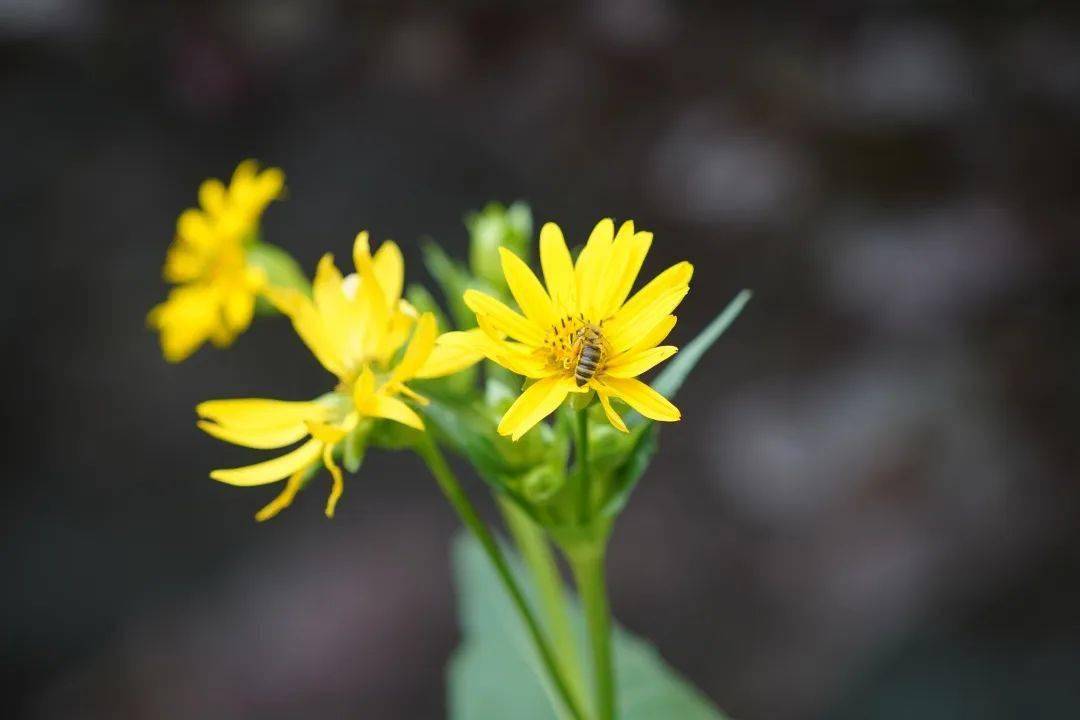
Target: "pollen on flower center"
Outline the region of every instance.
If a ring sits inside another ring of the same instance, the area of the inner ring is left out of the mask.
[[[592,368],[602,362],[607,350],[607,342],[602,333],[603,321],[597,324],[591,323],[580,313],[576,316],[568,314],[561,318],[558,323],[552,325],[545,338],[544,344],[551,362],[556,368],[566,371],[574,371],[578,366],[587,347],[594,349],[589,352]]]

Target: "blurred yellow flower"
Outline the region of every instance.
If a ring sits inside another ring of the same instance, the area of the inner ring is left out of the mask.
[[[251,466],[213,471],[210,477],[229,484],[247,486],[268,484],[289,478],[283,493],[256,515],[259,520],[268,519],[289,505],[313,466],[321,462],[333,477],[333,487],[325,509],[330,518],[343,489],[342,473],[333,456],[336,447],[365,418],[391,420],[423,431],[423,420],[399,395],[424,405],[428,401],[405,385],[409,380],[449,375],[475,362],[480,355],[451,348],[436,348],[437,324],[431,312],[420,315],[401,295],[404,278],[402,253],[394,242],[384,242],[372,257],[366,231],[358,234],[354,246],[355,273],[343,278],[329,253],[320,260],[313,285],[313,299],[294,289],[269,288],[266,293],[277,308],[291,319],[295,330],[321,364],[339,380],[333,393],[308,403],[261,399],[215,400],[198,405],[199,427],[215,437],[242,446],[263,449],[281,448],[306,439],[302,445],[282,456]]]
[[[540,255],[546,289],[525,262],[504,248],[500,248],[503,273],[521,314],[480,291],[467,290],[463,300],[474,313],[483,332],[448,333],[439,340],[441,346],[476,351],[510,370],[533,380],[503,416],[497,431],[516,440],[561,405],[569,393],[595,390],[611,424],[625,432],[627,426],[612,406],[611,398],[618,398],[645,417],[660,421],[680,420],[679,409],[636,377],[676,353],[674,346],[659,346],[675,325],[674,310],[688,292],[693,269],[689,262],[680,262],[662,273],[633,295],[629,296],[653,238],[650,232],[635,232],[633,222],[624,222],[616,235],[611,218],[597,223],[575,264],[559,227],[549,222],[541,230]]]
[[[246,246],[254,236],[261,214],[269,203],[280,196],[284,188],[284,175],[280,169],[271,168],[260,171],[255,161],[247,160],[238,165],[228,186],[216,179],[207,179],[199,188],[200,209],[186,209],[178,218],[176,236],[167,253],[163,274],[164,280],[177,286],[170,291],[168,299],[151,310],[147,319],[150,326],[159,331],[163,354],[169,362],[181,362],[208,340],[220,347],[228,346],[251,322],[257,294],[265,287],[266,277],[262,270],[247,263]]]

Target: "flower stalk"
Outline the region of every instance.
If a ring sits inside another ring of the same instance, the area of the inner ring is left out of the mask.
[[[429,432],[425,432],[416,449],[434,476],[441,490],[467,528],[478,540],[495,569],[504,587],[522,618],[552,683],[566,709],[575,720],[586,720],[555,657],[553,652],[538,623],[497,542],[477,513]]]
[[[585,615],[592,661],[594,701],[594,709],[598,720],[614,720],[616,715],[615,680],[611,640],[611,617],[606,588],[605,570],[606,539],[595,545],[578,545],[567,549],[567,555],[583,605]]]

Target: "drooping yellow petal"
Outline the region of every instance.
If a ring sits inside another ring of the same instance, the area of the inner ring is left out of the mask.
[[[401,297],[404,281],[404,261],[399,247],[392,241],[384,241],[375,254],[372,262],[374,271],[379,283],[385,294],[387,307],[392,308],[396,307]]]
[[[611,404],[608,394],[602,390],[597,389],[597,393],[606,416],[611,424],[617,429],[623,432],[628,432],[628,429],[621,417],[614,409]]]
[[[555,223],[549,222],[542,227],[540,235],[540,258],[546,286],[557,314],[561,316],[570,312],[577,304],[577,296],[573,262],[561,229]]]
[[[329,444],[324,447],[322,455],[323,463],[330,473],[332,477],[332,487],[325,509],[325,514],[327,518],[333,518],[336,506],[343,493],[344,487],[342,472],[340,468],[334,460],[333,455],[334,445]]]
[[[242,446],[259,449],[274,449],[284,447],[300,440],[308,434],[307,428],[303,422],[297,422],[290,426],[259,428],[244,428],[224,426],[208,421],[198,421],[197,426],[208,434],[223,441]]]
[[[660,346],[639,351],[635,353],[625,353],[612,359],[605,367],[603,371],[605,377],[626,378],[636,377],[669,358],[676,353],[677,348],[673,346]]]
[[[210,477],[221,482],[238,486],[255,486],[277,482],[308,466],[318,460],[323,446],[322,441],[313,438],[287,454],[261,463],[237,468],[215,470],[210,473]]]
[[[536,323],[512,310],[501,302],[481,292],[470,289],[465,292],[463,298],[467,306],[479,315],[484,314],[497,330],[519,341],[532,346],[539,346],[543,344],[545,333]]]
[[[514,298],[526,317],[545,330],[555,324],[559,318],[553,309],[551,301],[546,291],[527,264],[506,248],[498,247],[504,276]]]
[[[303,468],[290,476],[285,487],[282,492],[256,514],[255,519],[261,523],[274,517],[290,505],[301,488],[307,468]]]
[[[605,376],[600,383],[606,391],[622,400],[642,415],[653,420],[669,422],[681,419],[681,412],[669,401],[646,384],[634,378],[618,378]]]
[[[424,423],[417,413],[401,400],[387,395],[377,393],[372,398],[369,404],[361,411],[370,416],[383,418],[395,421],[419,430],[424,430]]]
[[[589,321],[597,322],[603,318],[597,316],[597,304],[600,288],[600,279],[608,264],[614,235],[614,222],[609,218],[605,218],[595,226],[575,265],[575,272],[578,300],[578,308]]]
[[[436,344],[428,358],[414,376],[419,379],[435,378],[450,375],[463,370],[475,364],[484,357],[483,351],[479,350],[475,342],[468,340],[458,345],[443,343],[442,340],[448,333],[442,335],[436,340]],[[464,334],[472,334],[474,338],[480,336],[489,337],[482,329],[477,328],[469,331],[458,331]]]
[[[552,374],[552,370],[542,356],[526,345],[511,341],[495,339],[492,334],[498,332],[484,326],[488,322],[485,316],[478,316],[481,327],[470,331],[457,331],[443,334],[438,340],[439,346],[458,350],[464,355],[472,356],[478,353],[517,374],[532,378],[541,378]]]
[[[312,401],[287,401],[257,398],[244,398],[242,399],[212,400],[203,402],[196,406],[196,411],[199,416],[223,426],[240,430],[265,430],[280,429],[303,423],[308,420],[321,420],[326,418],[331,410],[323,403]]]
[[[424,313],[419,320],[412,339],[408,346],[402,359],[391,373],[390,383],[399,383],[404,382],[414,377],[430,356],[435,345],[437,333],[436,319],[432,313]]]
[[[526,432],[558,408],[569,393],[575,389],[573,377],[553,376],[539,379],[523,392],[505,413],[498,426],[498,432],[502,435],[510,435],[515,442]]]

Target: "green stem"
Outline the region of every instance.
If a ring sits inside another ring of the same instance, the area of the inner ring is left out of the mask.
[[[574,634],[570,623],[563,580],[550,545],[541,528],[511,501],[502,496],[496,496],[507,526],[529,570],[540,593],[541,607],[547,622],[547,629],[551,634],[557,659],[566,672],[571,691],[579,702],[585,695],[582,670]]]
[[[599,548],[591,546],[579,549],[568,556],[583,605],[585,613],[593,666],[595,707],[599,720],[614,720],[616,711],[615,682],[611,643],[611,615],[606,593],[604,568],[605,556],[604,543]]]
[[[442,491],[468,529],[472,532],[483,548],[526,625],[543,664],[560,698],[573,718],[577,720],[585,720],[582,713],[555,661],[554,656],[498,544],[477,513],[430,434],[426,433],[416,449],[435,477]]]
[[[583,408],[576,411],[575,436],[576,466],[577,508],[577,519],[582,525],[588,521],[590,496],[588,461],[589,449],[588,445],[587,408]]]

